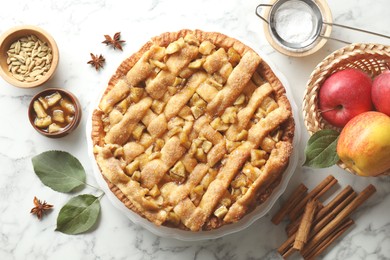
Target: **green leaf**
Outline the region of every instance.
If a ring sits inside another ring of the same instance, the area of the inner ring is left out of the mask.
[[[69,192],[81,186],[85,185],[85,181],[86,177],[85,171],[79,160],[70,154],[66,152],[62,151],[48,151],[40,154],[32,158],[33,167],[36,174],[43,183],[47,186],[51,188],[56,191],[63,192]]]
[[[63,206],[60,211],[57,220],[57,226],[56,230],[66,234],[71,234],[73,235],[82,233],[87,231],[91,229],[96,222],[98,218],[100,211],[100,205],[99,198],[89,194],[83,194],[70,199],[68,203]]]
[[[306,160],[305,161],[304,166],[307,166],[315,168],[324,168],[329,167],[337,163],[339,160],[336,149],[339,135],[338,131],[330,129],[325,129],[319,131],[315,133],[309,138],[305,151]]]

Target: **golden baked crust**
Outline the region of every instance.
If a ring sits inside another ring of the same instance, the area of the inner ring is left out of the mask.
[[[110,80],[98,107],[93,112],[92,125],[92,136],[95,157],[103,176],[111,190],[127,207],[155,224],[176,227],[193,231],[214,229],[228,223],[236,222],[268,198],[280,181],[291,155],[294,124],[290,105],[283,86],[266,63],[249,47],[237,40],[217,32],[204,32],[200,30],[183,30],[176,32],[169,32],[153,38],[136,53],[124,60]]]

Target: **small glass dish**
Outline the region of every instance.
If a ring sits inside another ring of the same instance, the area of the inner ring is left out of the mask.
[[[69,134],[77,128],[80,122],[82,116],[82,112],[80,104],[77,98],[71,92],[58,88],[49,88],[40,92],[33,97],[28,108],[28,115],[30,123],[37,132],[49,138],[58,138],[63,137]]]

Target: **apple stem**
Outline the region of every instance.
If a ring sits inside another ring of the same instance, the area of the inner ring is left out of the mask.
[[[320,109],[320,113],[323,113],[335,110],[340,110],[344,107],[341,105],[340,105],[336,106],[336,107],[325,110],[324,110],[321,111]]]

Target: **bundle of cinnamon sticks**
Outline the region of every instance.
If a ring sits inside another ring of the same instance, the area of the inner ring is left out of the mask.
[[[323,252],[350,227],[355,223],[349,216],[376,191],[375,187],[371,184],[358,194],[348,185],[331,200],[325,206],[319,199],[338,182],[332,175],[330,175],[309,192],[307,187],[302,184],[299,185],[280,209],[272,218],[272,222],[277,225],[286,217],[291,221],[286,227],[286,232],[289,238],[276,250],[286,259],[294,253],[298,250],[304,259],[314,259]]]

